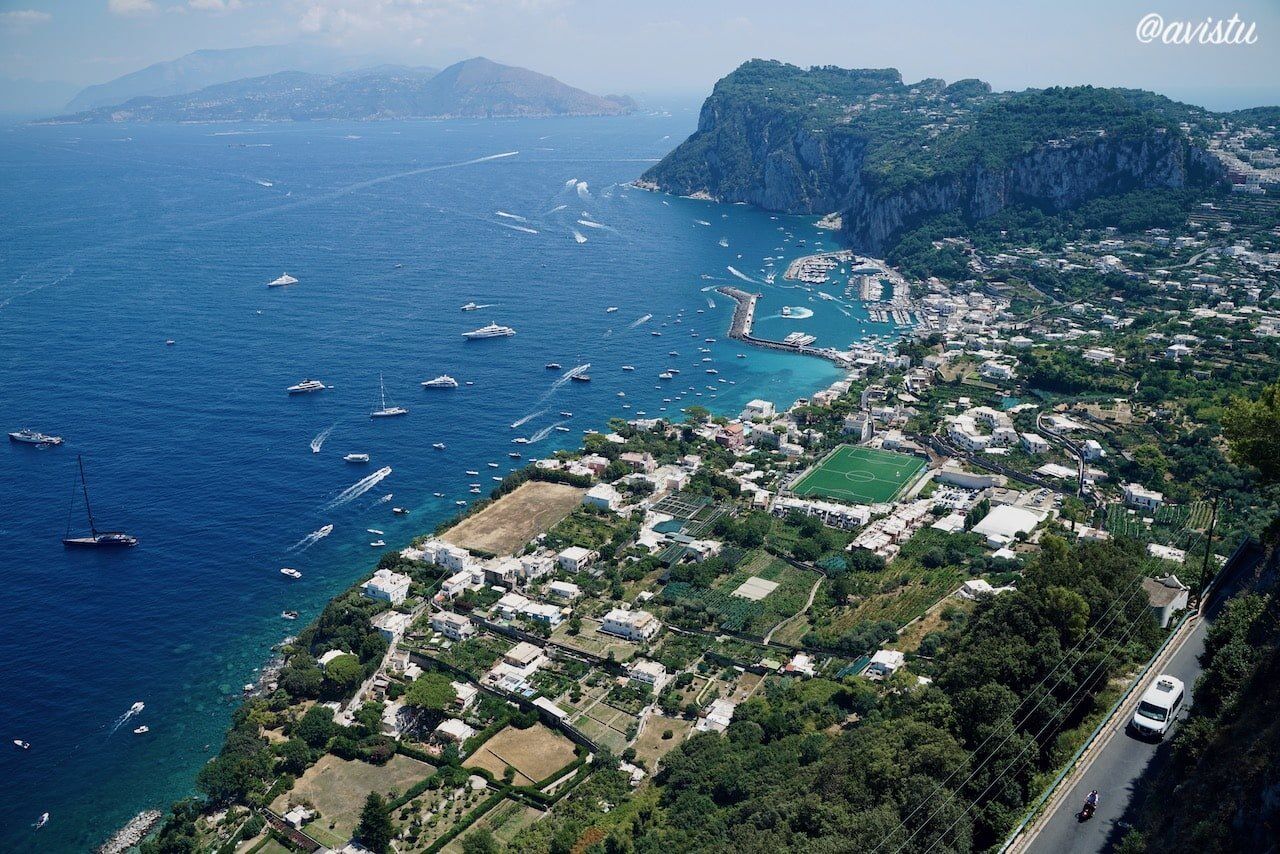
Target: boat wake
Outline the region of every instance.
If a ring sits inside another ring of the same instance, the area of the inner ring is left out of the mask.
[[[576,181],[576,191],[579,197],[586,199],[590,199],[591,195],[588,188],[588,183],[584,181]]]
[[[511,424],[510,426],[513,430],[522,426],[545,412],[545,410],[538,410],[524,416]]]
[[[52,280],[13,295],[0,301],[0,309],[4,309],[14,300],[59,284],[74,274],[75,268],[69,268],[65,273]],[[19,281],[23,278],[19,277]]]
[[[533,433],[529,438],[529,444],[536,444],[549,436],[556,428],[568,424],[568,420],[563,420],[546,426]]]
[[[628,328],[635,328],[643,324],[652,319],[652,314],[645,314],[630,324]]]
[[[761,284],[761,283],[738,270],[732,266],[727,266],[726,268],[730,274],[743,281],[754,284]]]
[[[588,219],[578,219],[577,223],[585,227],[597,229],[609,229],[607,225]]]
[[[539,234],[538,230],[524,226],[501,222],[499,222],[494,224],[496,224],[512,230],[530,234]]]
[[[538,401],[539,406],[544,403],[560,388],[570,381],[576,376],[583,374],[592,367],[589,362],[576,366],[567,371],[560,377],[556,379]]]
[[[333,528],[332,524],[327,524],[316,531],[312,532],[289,548],[289,551],[304,551],[312,545],[322,539],[326,537],[332,532]]]
[[[310,448],[313,453],[320,453],[322,446],[336,425],[331,425],[323,430],[312,439],[310,443]]]
[[[575,229],[571,229],[575,242],[579,244],[587,243],[587,238],[582,233]]]
[[[806,307],[798,306],[790,306],[788,315],[777,315],[777,317],[785,317],[792,320],[798,320],[811,318],[814,314],[813,310]]]
[[[388,466],[380,469],[357,482],[340,493],[326,505],[328,509],[333,509],[344,505],[363,495],[391,474],[392,468]]]
[[[528,221],[525,217],[499,210],[494,213],[497,216],[522,222],[526,222]]]
[[[709,308],[713,308],[713,309],[717,307],[715,302],[711,297],[707,297],[706,301]]]
[[[567,208],[569,206],[566,204],[561,204],[552,208],[546,212],[547,215],[558,212]]]
[[[118,718],[114,722],[109,731],[108,735],[113,734],[125,723],[143,711],[143,703],[135,703],[131,708]]]

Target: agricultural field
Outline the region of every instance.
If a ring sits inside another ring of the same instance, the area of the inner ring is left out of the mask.
[[[482,816],[472,827],[441,849],[442,854],[464,854],[464,843],[468,836],[480,830],[488,830],[500,844],[509,845],[520,831],[545,816],[545,811],[511,800],[503,800]]]
[[[782,560],[762,551],[754,554],[736,570],[722,578],[712,588],[700,588],[685,582],[670,582],[663,591],[663,598],[669,602],[690,599],[697,601],[719,617],[719,627],[724,630],[744,633],[761,637],[781,621],[799,612],[804,606],[817,576],[794,567]],[[778,585],[757,599],[734,594],[746,585],[745,591],[757,595],[768,588],[750,579],[758,579]]]
[[[524,731],[508,725],[487,741],[462,764],[468,768],[483,768],[501,781],[507,766],[514,768],[516,772],[513,784],[525,786],[541,782],[575,760],[575,745],[562,735],[539,723]]]
[[[442,539],[459,547],[483,553],[498,555],[511,554],[518,551],[533,538],[551,529],[580,505],[585,490],[567,485],[535,481],[528,481],[479,512],[467,518],[444,533]]]
[[[560,698],[556,703],[570,712],[570,723],[598,744],[616,753],[625,749],[630,739],[630,730],[637,725],[637,718],[607,703],[606,699],[613,683],[611,679],[599,685],[589,687],[575,703],[570,698]]]
[[[320,818],[306,827],[307,832],[329,847],[340,848],[349,839],[359,821],[359,813],[369,792],[377,790],[385,795],[392,791],[403,792],[416,783],[432,775],[436,769],[429,764],[397,754],[385,766],[375,766],[361,761],[341,759],[331,754],[326,754],[300,777],[291,790],[281,795],[272,803],[271,808],[282,815],[293,804],[307,802],[320,812]]]

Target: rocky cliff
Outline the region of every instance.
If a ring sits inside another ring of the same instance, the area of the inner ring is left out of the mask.
[[[808,69],[753,61],[720,82],[702,107],[697,132],[643,176],[641,184],[681,195],[699,194],[797,214],[841,213],[844,239],[855,248],[879,254],[905,230],[933,215],[958,211],[973,222],[1015,203],[1059,211],[1096,196],[1139,188],[1183,186],[1206,175],[1206,160],[1178,123],[1207,114],[1147,93],[1084,87],[995,95],[980,81],[903,83],[896,70]]]

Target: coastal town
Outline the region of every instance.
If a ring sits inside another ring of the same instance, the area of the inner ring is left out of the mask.
[[[899,265],[842,251],[797,257],[785,274],[814,297],[859,306],[857,322],[894,330],[894,340],[816,347],[812,340],[770,341],[751,332],[757,294],[723,286],[736,305],[728,334],[743,343],[824,357],[842,367],[842,379],[784,409],[760,398],[727,415],[692,406],[678,419],[614,420],[575,451],[560,451],[509,475],[487,500],[381,560],[374,574],[330,604],[316,622],[282,647],[280,660],[252,690],[232,732],[269,745],[278,762],[249,794],[219,757],[202,773],[202,786],[229,806],[197,822],[209,850],[362,852],[375,831],[398,852],[524,850],[555,814],[605,816],[623,798],[643,798],[675,750],[695,738],[720,738],[745,713],[753,721],[778,696],[893,698],[930,686],[940,643],[984,602],[1020,588],[1024,567],[1044,549],[1123,538],[1141,543],[1141,589],[1156,625],[1169,632],[1256,521],[1191,469],[1216,451],[1189,437],[1200,409],[1221,399],[1220,382],[1260,383],[1280,348],[1276,202],[1243,191],[1193,208],[1178,227],[1088,228],[1051,250],[1003,234],[988,242],[944,235],[927,246],[929,255],[953,259],[960,276],[912,275],[910,258]]]

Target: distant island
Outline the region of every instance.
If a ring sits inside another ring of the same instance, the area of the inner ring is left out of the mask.
[[[980,80],[904,82],[896,69],[802,68],[774,61],[752,60],[719,81],[702,108],[697,131],[642,177],[639,186],[729,202],[743,201],[776,211],[803,214],[839,214],[844,242],[856,249],[883,253],[902,234],[934,216],[956,214],[973,223],[1020,203],[1055,211],[1069,209],[1089,199],[1137,189],[1178,188],[1219,177],[1223,170],[1206,145],[1225,117],[1274,125],[1275,107],[1221,115],[1142,90],[1077,86],[998,94]]]
[[[418,119],[423,118],[488,118],[622,115],[634,109],[634,102],[626,96],[597,96],[528,69],[500,64],[484,58],[472,58],[439,70],[424,67],[380,66],[331,75],[289,70],[207,86],[193,92],[157,97],[134,97],[120,104],[100,106],[46,120],[52,123],[281,121]]]

